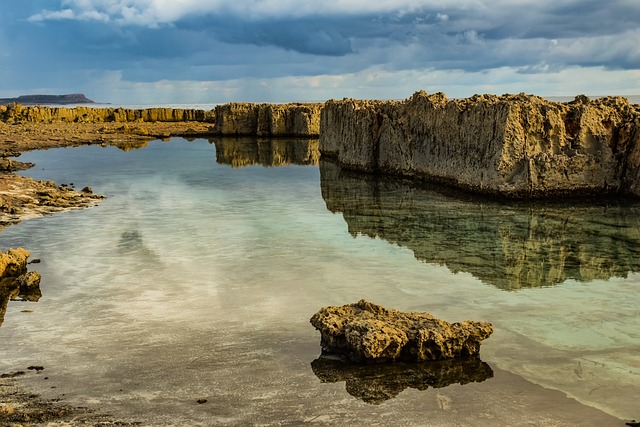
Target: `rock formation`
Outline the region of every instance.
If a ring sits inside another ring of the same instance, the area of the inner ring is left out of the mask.
[[[73,188],[68,186],[59,186],[50,181],[40,181],[10,173],[0,173],[0,229],[4,226],[17,223],[25,219],[43,216],[56,212],[87,207],[93,205],[105,197],[103,196],[87,192],[77,191]]]
[[[321,343],[323,351],[330,354],[338,354],[353,362],[362,363],[376,363],[400,361],[417,362],[449,359],[459,357],[474,357],[479,355],[481,341],[489,337],[493,331],[493,326],[488,322],[467,321],[452,324],[435,318],[428,313],[404,312],[389,310],[361,299],[358,303],[345,305],[340,307],[334,306],[321,308],[311,319],[311,324],[321,332]]]
[[[138,109],[110,108],[99,108],[78,106],[73,108],[61,107],[27,106],[15,103],[7,106],[0,106],[0,121],[10,124],[27,123],[92,123],[115,122],[186,122],[190,121],[199,122],[214,122],[213,111],[208,111],[193,109],[158,108]]]
[[[512,201],[504,203],[410,180],[343,170],[332,161],[320,160],[320,182],[322,194],[328,210],[341,213],[353,237],[362,235],[381,239],[411,249],[418,260],[445,266],[455,273],[462,272],[469,273],[483,282],[505,290],[556,285],[570,279],[586,282],[627,276],[631,272],[640,272],[640,202],[627,199],[589,199],[582,201]]]
[[[397,363],[381,365],[368,365],[347,363],[335,358],[322,356],[310,363],[315,375],[323,382],[327,383],[346,382],[345,388],[349,394],[367,403],[378,404],[395,397],[407,388],[412,388],[422,391],[430,388],[442,388],[454,384],[464,385],[473,382],[481,382],[493,377],[493,372],[490,366],[476,357],[468,358],[460,358],[420,363]]]
[[[317,103],[266,104],[244,103],[231,103],[217,106],[212,110],[161,108],[135,109],[113,108],[99,108],[79,106],[74,108],[35,106],[25,106],[15,103],[0,107],[0,122],[12,125],[33,123],[38,124],[50,124],[73,123],[85,124],[102,123],[174,123],[187,122],[212,123],[205,132],[199,132],[198,136],[217,135],[229,136],[318,137],[320,130],[320,112],[323,104]],[[126,132],[130,132],[130,128],[122,128]]]
[[[41,296],[39,285],[40,283],[40,275],[34,271],[27,271],[27,260],[29,256],[29,252],[22,248],[12,249],[5,252],[0,252],[0,326],[2,325],[9,300],[19,298],[26,301],[38,301]]]
[[[239,167],[251,165],[276,166],[281,166],[293,164],[298,165],[317,165],[320,157],[317,139],[257,139],[253,137],[236,138],[230,137],[208,139],[216,148],[216,159],[217,163],[230,165],[234,167]]]
[[[317,103],[264,104],[244,103],[229,103],[215,107],[215,120],[214,133],[227,136],[247,136],[251,135],[260,136],[296,136],[317,137],[320,133],[320,112],[323,104]]]
[[[591,101],[583,95],[568,103],[553,103],[533,95],[478,95],[467,99],[449,100],[441,93],[430,95],[419,91],[406,101],[360,101],[348,99],[326,103],[321,115],[320,151],[323,155],[335,157],[344,167],[370,172],[383,173],[422,178],[475,192],[518,198],[550,197],[568,195],[632,194],[640,197],[640,112],[638,106],[630,105],[625,98],[611,97]]]

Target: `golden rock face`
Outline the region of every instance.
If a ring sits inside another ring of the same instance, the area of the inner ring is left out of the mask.
[[[429,95],[420,91],[406,101],[327,101],[321,115],[320,151],[324,155],[335,157],[344,167],[371,172],[381,172],[426,178],[476,192],[517,198],[626,193],[640,195],[640,131],[640,113],[638,106],[630,105],[624,97],[610,97],[592,101],[582,95],[568,103],[554,103],[532,95],[477,95],[468,99],[448,100],[441,94]]]
[[[28,251],[23,248],[12,248],[5,252],[0,251],[0,326],[2,325],[8,304],[11,299],[19,298],[25,301],[38,301],[41,296],[40,287],[40,274],[34,271],[27,271],[27,260],[30,255]]]
[[[487,322],[467,321],[452,324],[434,317],[428,313],[410,312],[402,312],[395,310],[390,310],[364,300],[339,307],[335,306],[321,308],[311,319],[311,324],[321,332],[323,350],[328,353],[338,354],[353,362],[366,363],[392,362],[396,361],[417,362],[451,359],[458,357],[477,357],[480,349],[480,342],[490,336],[494,330],[492,324]]]

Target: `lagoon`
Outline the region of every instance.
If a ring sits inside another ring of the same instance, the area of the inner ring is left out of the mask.
[[[39,303],[10,301],[0,331],[0,372],[11,372],[32,365],[44,365],[46,374],[30,375],[26,383],[40,394],[152,425],[498,425],[625,425],[621,420],[640,419],[637,407],[640,380],[640,203],[621,200],[599,200],[577,203],[499,203],[405,181],[345,172],[329,161],[318,160],[316,140],[173,139],[126,151],[113,147],[82,147],[24,153],[19,160],[37,163],[26,175],[86,187],[108,197],[96,207],[25,221],[0,232],[1,248],[24,246],[42,263],[32,266],[43,275]],[[308,320],[321,306],[351,303],[363,298],[390,308],[429,312],[450,322],[468,319],[492,321],[497,332],[482,345],[481,358],[492,370],[482,381],[451,385],[408,382],[406,388],[389,386],[398,378],[416,377],[412,370],[361,374],[351,371],[338,375],[319,366],[319,336]],[[388,398],[366,399],[371,389]]]

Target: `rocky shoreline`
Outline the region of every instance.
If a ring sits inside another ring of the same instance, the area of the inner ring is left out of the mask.
[[[142,146],[152,140],[174,137],[247,136],[320,138],[320,150],[324,156],[335,157],[342,167],[367,171],[422,178],[454,185],[472,192],[519,197],[533,197],[613,193],[640,196],[640,110],[619,97],[590,102],[578,97],[574,103],[559,104],[528,96],[476,97],[466,100],[447,100],[443,95],[418,93],[405,102],[332,100],[324,104],[289,104],[281,105],[234,103],[217,107],[212,111],[162,109],[132,110],[82,107],[66,108],[0,106],[0,227],[59,211],[92,206],[102,198],[87,188],[83,190],[20,176],[14,172],[33,166],[13,159],[25,151],[84,145],[113,145],[125,149]],[[27,394],[19,384],[22,370],[0,376],[0,421],[15,425],[52,422],[85,425],[133,425]],[[308,161],[315,163],[318,159],[310,155]]]
[[[112,145],[126,150],[144,145],[153,139],[167,139],[173,137],[251,136],[299,138],[317,138],[319,134],[320,112],[322,104],[316,103],[269,104],[233,103],[218,106],[212,110],[157,108],[137,109],[77,107],[73,108],[59,107],[25,106],[13,103],[7,106],[0,106],[0,227],[53,212],[90,206],[99,200],[100,196],[47,182],[37,181],[17,175],[15,171],[32,167],[10,159],[31,150],[87,145]]]

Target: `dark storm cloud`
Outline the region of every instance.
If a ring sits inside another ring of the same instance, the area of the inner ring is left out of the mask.
[[[0,57],[5,65],[0,72],[0,77],[17,82],[37,77],[44,85],[66,75],[69,80],[97,70],[118,71],[127,80],[146,82],[162,80],[220,80],[248,77],[308,76],[359,72],[375,66],[390,71],[423,69],[474,72],[509,67],[523,73],[542,73],[574,66],[582,66],[632,70],[640,68],[640,1],[510,1],[504,0],[447,2],[398,0],[377,4],[356,1],[319,4],[310,1],[268,0],[257,2],[238,0],[233,3],[219,1],[185,0],[179,3],[160,0],[48,0],[36,2],[0,2]]]

